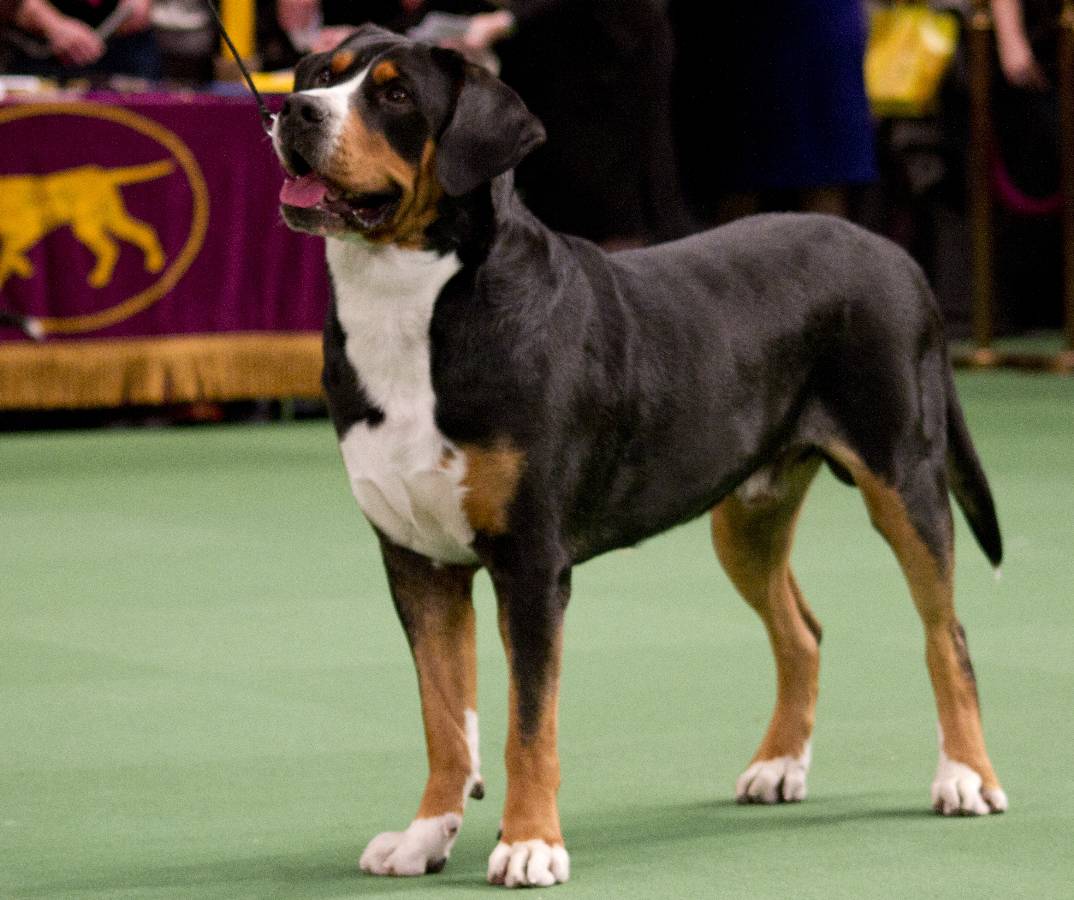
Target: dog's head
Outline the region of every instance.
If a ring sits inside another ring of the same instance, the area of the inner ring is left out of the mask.
[[[283,218],[292,229],[321,235],[342,236],[353,233],[375,242],[422,247],[426,230],[436,219],[442,196],[460,197],[513,167],[544,139],[544,128],[509,87],[454,52],[419,44],[374,26],[365,26],[331,52],[307,56],[297,65],[295,89],[278,113],[273,132],[274,147],[288,175],[280,195]]]

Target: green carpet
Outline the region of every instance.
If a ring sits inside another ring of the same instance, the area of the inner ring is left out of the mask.
[[[377,831],[404,827],[416,807],[425,772],[414,672],[386,591],[373,538],[351,499],[329,426],[313,424],[0,436],[0,898],[493,897],[483,878],[504,792],[505,672],[487,579],[480,582],[481,724],[487,799],[471,804],[456,851],[443,874],[415,880],[377,879],[357,872],[358,853]],[[891,553],[870,528],[858,495],[824,474],[810,496],[795,553],[799,580],[825,628],[820,704],[808,801],[795,807],[739,808],[730,801],[733,785],[763,732],[773,702],[773,666],[760,623],[734,594],[713,557],[704,520],[578,569],[567,628],[561,738],[564,777],[561,806],[574,877],[553,896],[599,898],[722,897],[1074,897],[1074,381],[990,372],[959,377],[965,407],[997,496],[1008,556],[999,583],[959,520],[959,607],[976,664],[991,755],[1012,802],[1008,815],[948,821],[928,811],[928,790],[936,760],[935,723],[918,622]]]

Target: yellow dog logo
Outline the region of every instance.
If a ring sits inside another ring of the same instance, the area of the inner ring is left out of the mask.
[[[125,207],[120,189],[124,186],[162,178],[174,171],[175,165],[170,159],[151,163],[110,169],[93,164],[42,175],[17,175],[0,177],[0,287],[12,273],[26,279],[33,276],[34,266],[25,254],[51,231],[68,225],[77,239],[94,254],[95,263],[87,279],[90,286],[100,289],[110,282],[120,251],[116,238],[131,243],[143,253],[145,271],[158,274],[165,266],[165,258],[157,233],[150,225],[133,217]]]

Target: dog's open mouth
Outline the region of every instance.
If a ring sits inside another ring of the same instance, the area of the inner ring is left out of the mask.
[[[322,233],[339,229],[355,229],[367,231],[377,228],[389,221],[398,208],[403,192],[397,188],[377,192],[355,193],[347,191],[331,183],[313,171],[293,177],[287,175],[278,197],[284,206],[304,212],[295,218],[304,220],[311,218],[320,219],[317,230]]]

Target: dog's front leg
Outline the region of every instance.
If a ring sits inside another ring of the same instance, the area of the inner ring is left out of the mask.
[[[570,588],[570,570],[528,566],[510,571],[490,570],[497,594],[500,629],[507,655],[510,676],[508,737],[506,747],[507,792],[499,842],[489,859],[488,881],[510,887],[530,885],[548,886],[569,880],[569,858],[563,843],[556,800],[560,779],[557,745],[557,705],[562,643],[562,625]]]
[[[429,559],[402,548],[381,536],[381,546],[391,592],[416,663],[429,762],[429,778],[416,816],[405,831],[381,833],[370,842],[361,856],[360,865],[365,872],[381,875],[421,875],[442,870],[461,825],[466,798],[484,795],[479,769],[476,700],[476,660],[474,612],[471,596],[474,568],[463,566],[436,566]]]

